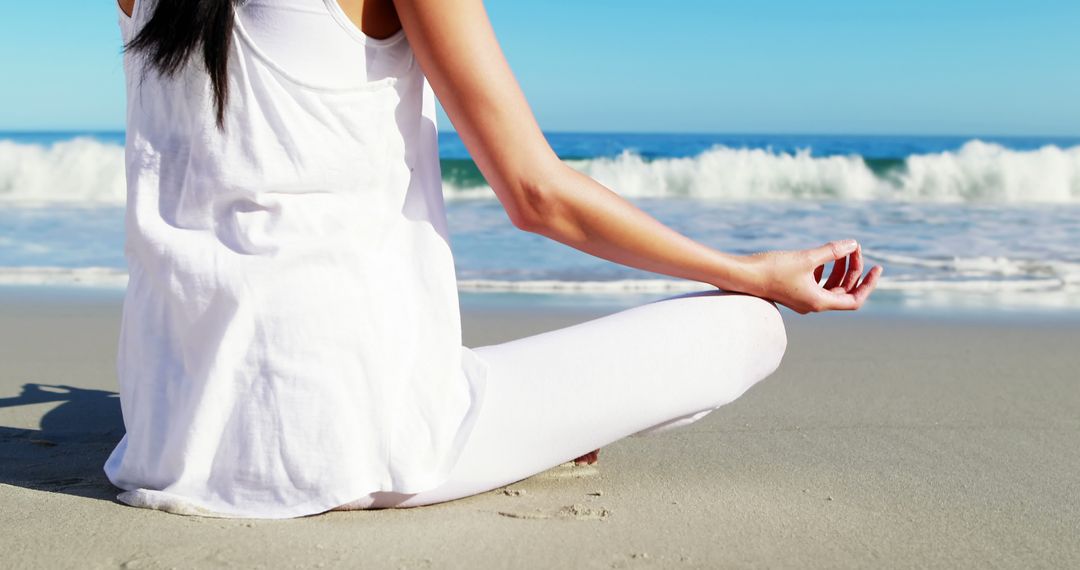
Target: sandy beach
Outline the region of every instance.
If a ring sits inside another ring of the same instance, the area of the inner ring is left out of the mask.
[[[802,317],[785,311],[790,347],[780,370],[737,401],[689,427],[653,437],[628,438],[603,449],[597,466],[560,466],[503,489],[449,503],[406,510],[338,512],[284,521],[229,520],[179,516],[120,505],[100,466],[122,432],[114,369],[120,293],[71,295],[8,287],[0,290],[0,566],[11,568],[333,567],[440,568],[988,567],[1080,567],[1080,318],[1016,314],[1003,316],[858,313]],[[604,308],[536,310],[528,304],[464,304],[465,344],[478,347],[602,315]]]

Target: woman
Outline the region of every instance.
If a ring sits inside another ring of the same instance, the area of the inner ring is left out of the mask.
[[[119,0],[128,94],[126,257],[130,268],[117,358],[126,434],[104,466],[123,503],[180,513],[232,517],[288,518],[341,509],[417,506],[461,498],[519,480],[627,436],[684,426],[735,398],[776,369],[787,344],[782,321],[771,299],[799,312],[859,309],[878,281],[880,266],[863,275],[862,253],[854,240],[832,242],[815,249],[741,256],[716,251],[671,230],[593,180],[564,165],[546,143],[500,51],[480,0]],[[436,94],[515,226],[620,264],[715,285],[720,291],[667,298],[563,329],[474,350],[461,346],[457,292],[441,191],[434,109]],[[825,264],[835,262],[827,282],[819,284]]]

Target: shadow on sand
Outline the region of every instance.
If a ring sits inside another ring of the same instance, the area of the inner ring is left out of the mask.
[[[103,466],[110,453],[125,432],[118,394],[110,391],[78,388],[74,386],[26,383],[18,396],[0,399],[0,408],[60,402],[40,419],[41,430],[0,426],[0,484],[113,501],[118,491],[104,475]]]

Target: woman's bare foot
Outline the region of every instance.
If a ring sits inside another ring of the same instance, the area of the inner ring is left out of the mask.
[[[577,458],[573,461],[575,465],[588,465],[595,464],[598,460],[599,449],[598,449]]]

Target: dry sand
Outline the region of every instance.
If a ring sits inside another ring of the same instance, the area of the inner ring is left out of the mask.
[[[250,521],[185,517],[118,504],[100,466],[123,431],[115,391],[114,359],[120,297],[49,298],[8,288],[0,291],[0,568],[336,567],[415,568],[1011,567],[1080,567],[1080,320],[909,318],[853,314],[801,317],[787,312],[789,351],[779,371],[736,402],[686,428],[650,438],[629,438],[604,448],[597,466],[561,466],[503,489],[449,503],[407,510],[340,512],[284,521]],[[525,307],[465,311],[466,345],[488,344],[590,318],[596,311],[530,311]]]

